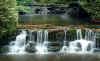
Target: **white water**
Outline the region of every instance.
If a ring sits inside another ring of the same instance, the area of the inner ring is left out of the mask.
[[[36,35],[32,35],[32,32],[30,32],[29,37],[30,35],[28,42],[26,42],[26,40],[27,32],[23,30],[18,36],[17,36],[15,41],[10,42],[9,49],[9,53],[7,54],[24,54],[28,52],[24,51],[26,50],[24,49],[30,45],[30,43],[37,44],[32,46],[35,46],[36,54],[48,54],[49,52],[47,46],[48,48],[48,43],[51,41],[48,40],[49,34],[50,33],[46,30],[42,30],[37,32],[37,39],[35,42],[34,36]],[[70,53],[92,53],[95,48],[94,49],[95,45],[95,41],[96,43],[95,37],[96,39],[96,33],[92,30],[86,29],[85,32],[85,36],[83,36],[83,34],[81,30],[82,29],[77,29],[76,32],[77,40],[72,41],[68,41],[66,37],[67,33],[67,30],[64,30],[64,34],[65,34],[63,42],[63,45],[60,51],[61,53],[65,52]]]
[[[42,32],[44,31],[38,31],[37,34],[37,40],[36,51],[37,49],[36,53],[39,54],[47,54],[48,52],[47,46],[48,40],[48,31],[46,30],[47,31]]]
[[[41,10],[42,8],[41,15],[48,15],[49,9],[48,11],[47,7],[42,7]]]
[[[66,39],[66,32],[68,31],[64,31],[65,35],[63,42],[64,42],[63,45],[62,50],[61,48],[60,52],[75,53],[92,53],[94,49],[96,40],[95,41],[96,35],[92,30],[87,30],[89,29],[85,30],[85,37],[84,39],[82,33],[81,29],[78,29],[76,30],[77,40],[72,41],[68,42]],[[66,45],[67,42],[69,46]]]
[[[26,53],[25,50],[26,37],[27,35],[26,31],[23,30],[16,38],[16,40],[11,42],[9,48],[9,53],[7,54],[25,54]]]
[[[96,40],[90,40],[92,36],[93,37],[95,36],[90,34],[93,32],[90,30],[87,31],[87,29],[85,35],[85,39],[83,39],[82,34],[82,33],[81,29],[77,29],[76,31],[77,35],[77,40],[70,42],[69,47],[69,52],[74,53],[78,52],[81,53],[89,53],[93,52],[94,46],[94,41]],[[88,51],[88,49],[89,49],[89,50]]]
[[[59,51],[62,52],[68,52],[68,46],[66,46],[67,44],[65,43],[68,43],[66,39],[66,32],[68,31],[64,30],[65,35],[64,36],[63,46],[61,50]]]

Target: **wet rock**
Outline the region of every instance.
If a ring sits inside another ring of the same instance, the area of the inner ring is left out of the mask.
[[[70,17],[71,19],[72,17],[73,21],[74,23],[76,20],[80,20],[78,21],[82,22],[86,24],[87,23],[91,23],[91,21],[92,23],[91,18],[87,11],[78,3],[73,2],[75,3],[70,3],[68,7],[66,8],[66,12]]]
[[[9,47],[7,46],[2,46],[4,47],[0,47],[0,53],[5,54],[9,51]]]
[[[48,43],[48,46],[47,47],[49,52],[56,52],[60,51],[61,47],[62,47],[62,43],[60,42],[52,42]]]
[[[36,44],[32,42],[29,42],[26,47],[25,51],[30,52],[28,53],[32,53],[36,52],[35,45],[36,47]]]
[[[62,41],[64,38],[64,30],[53,30],[55,31],[50,31],[49,34],[49,40],[58,41]]]

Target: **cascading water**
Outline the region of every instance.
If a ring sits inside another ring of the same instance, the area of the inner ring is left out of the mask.
[[[48,47],[50,47],[49,42],[52,42],[48,40],[49,34],[48,30],[42,30],[37,32],[37,39],[35,42],[35,38],[36,34],[31,32],[29,34],[29,40],[26,41],[27,32],[24,30],[16,37],[16,40],[11,42],[9,46],[9,50],[8,54],[23,54],[27,53],[27,48],[29,52],[31,49],[33,53],[33,50],[35,50],[35,53],[38,54],[46,54],[50,52],[49,50],[48,52]],[[66,53],[66,52],[69,53],[89,53],[93,52],[95,48],[96,38],[96,33],[92,30],[86,29],[84,33],[84,36],[81,29],[77,29],[76,32],[77,39],[73,41],[74,40],[69,41],[68,39],[67,41],[67,37],[66,34],[67,36],[67,31],[70,31],[68,30],[64,30],[64,35],[65,35],[64,37],[62,49],[61,47],[60,50],[61,48],[60,52],[63,53],[63,52]]]
[[[27,32],[23,30],[16,38],[16,40],[11,42],[9,46],[9,50],[8,54],[25,54],[26,52],[25,53],[26,40]]]
[[[65,34],[63,42],[63,46],[61,50],[59,51],[62,52],[68,52],[68,47],[66,43],[68,43],[66,39],[66,32],[68,31],[64,30],[64,34]]]
[[[77,29],[76,31],[77,35],[77,40],[79,40],[84,39],[82,37],[82,33],[81,29]]]
[[[27,40],[26,45],[26,50],[32,50],[32,52],[33,52],[35,44],[35,38],[33,34],[31,33],[33,32],[29,32],[29,40]]]
[[[90,30],[86,29],[85,34],[85,40],[90,40],[95,42],[96,40],[95,41],[96,37],[96,33],[94,32],[92,31],[94,30]]]
[[[46,54],[48,52],[47,48],[48,36],[48,31],[46,30],[47,31],[42,32],[44,31],[39,31],[37,32],[37,36],[36,49],[37,50],[36,53],[41,54]]]
[[[91,36],[92,37],[94,38],[95,36],[90,34],[94,33],[91,31],[93,30],[86,30],[85,39],[83,39],[82,34],[82,33],[81,29],[77,29],[76,31],[77,35],[77,40],[70,42],[69,47],[69,52],[73,53],[71,52],[75,53],[73,52],[86,53],[89,52],[87,53],[93,52],[94,44],[94,40],[90,40]],[[87,32],[88,32],[88,33],[87,34]]]
[[[44,15],[48,15],[49,9],[48,11],[47,7],[42,7],[42,11],[41,14]]]

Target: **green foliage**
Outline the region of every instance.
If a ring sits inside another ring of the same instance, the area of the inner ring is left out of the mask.
[[[31,9],[31,7],[27,6],[24,5],[27,4],[32,3],[33,5],[34,1],[35,0],[16,0],[16,10],[19,11],[27,12],[28,13]]]
[[[17,13],[15,9],[16,5],[16,0],[0,0],[0,39],[7,35],[9,36],[16,27],[17,17]]]
[[[70,3],[71,2],[76,1],[80,1],[80,3],[90,14],[91,12],[91,16],[94,18],[100,18],[100,14],[99,16],[100,12],[100,8],[99,10],[100,6],[100,0],[17,0],[17,11],[22,11],[27,12],[31,11],[31,7],[27,6],[24,6],[25,4],[30,3],[34,4],[34,2],[36,2],[42,4],[49,4],[53,3],[54,5],[54,3],[65,4],[65,5]]]
[[[75,1],[79,1],[77,0],[35,0],[36,2],[43,3],[56,3],[65,4],[69,2]]]
[[[89,2],[85,2],[85,4],[83,5],[86,10],[90,13],[91,13],[92,18],[100,18],[100,0],[92,0]]]
[[[17,11],[21,11],[29,13],[30,10],[31,12],[31,7],[27,6],[24,5],[28,4],[35,4],[33,3],[42,4],[56,4],[54,3],[62,4],[66,4],[73,1],[78,1],[76,0],[16,0],[17,4],[17,8],[16,9]]]

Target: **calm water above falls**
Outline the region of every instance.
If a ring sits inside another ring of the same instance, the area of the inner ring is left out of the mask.
[[[73,19],[67,16],[63,15],[29,15],[31,16],[25,15],[20,15],[19,18],[19,24],[36,24],[34,25],[43,24],[47,24],[60,25],[74,25],[87,24],[93,24],[87,21],[88,20],[82,20],[84,19],[80,20],[80,19],[75,20],[77,19]]]

